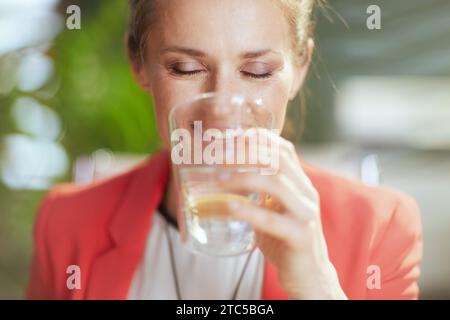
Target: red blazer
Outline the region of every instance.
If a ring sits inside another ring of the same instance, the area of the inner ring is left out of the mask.
[[[134,272],[141,260],[153,215],[161,199],[170,171],[170,159],[167,151],[162,151],[126,173],[84,186],[63,184],[50,191],[41,205],[34,227],[34,250],[29,285],[25,296],[30,299],[126,299]],[[367,186],[352,180],[337,176],[302,161],[302,166],[320,195],[321,217],[330,259],[337,271],[341,286],[349,299],[414,299],[418,297],[419,264],[422,256],[422,237],[419,211],[414,200],[407,196],[387,188]],[[287,294],[280,287],[274,266],[265,261],[262,295],[262,299],[287,299]],[[81,288],[69,290],[66,284],[69,276],[66,269],[71,265],[79,265],[81,273]],[[369,289],[367,282],[373,272],[371,265],[379,266],[381,273],[381,289]]]

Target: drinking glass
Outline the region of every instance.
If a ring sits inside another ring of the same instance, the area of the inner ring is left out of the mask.
[[[261,168],[268,165],[267,158],[264,164],[255,152],[251,132],[258,128],[272,130],[274,125],[274,115],[264,104],[262,99],[249,98],[242,95],[227,93],[205,93],[190,98],[172,108],[169,115],[169,126],[171,141],[171,154],[173,175],[177,192],[177,217],[183,242],[193,251],[214,256],[227,256],[243,254],[253,249],[255,244],[255,232],[249,223],[234,218],[229,211],[228,203],[232,200],[262,205],[267,196],[259,192],[246,190],[230,190],[223,181],[223,177],[236,178],[243,174],[261,174]]]

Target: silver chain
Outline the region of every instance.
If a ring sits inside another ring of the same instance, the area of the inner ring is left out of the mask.
[[[165,232],[167,239],[167,240],[169,247],[170,259],[171,263],[171,267],[173,275],[177,297],[178,300],[182,300],[180,290],[179,282],[176,270],[175,258],[174,256],[172,242],[170,238],[168,222],[166,220],[165,227]],[[240,288],[243,277],[248,265],[254,250],[252,250],[248,255],[242,271],[240,275],[239,279],[232,296],[231,300],[236,300],[239,289]]]

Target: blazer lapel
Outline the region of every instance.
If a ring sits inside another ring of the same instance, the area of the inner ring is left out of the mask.
[[[109,230],[113,244],[111,248],[94,259],[88,281],[88,287],[86,293],[86,299],[126,299],[131,281],[145,248],[146,239],[151,226],[153,215],[162,198],[169,177],[170,165],[169,153],[165,150],[155,155],[140,168],[132,178],[119,207],[111,222]]]

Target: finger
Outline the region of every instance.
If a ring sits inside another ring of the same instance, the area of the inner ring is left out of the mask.
[[[297,244],[301,242],[301,225],[293,222],[292,220],[284,215],[250,204],[244,203],[237,201],[231,201],[229,204],[229,209],[235,217],[251,224],[256,230],[293,244]]]
[[[268,130],[260,128],[252,131],[251,135],[257,135],[259,143],[255,146],[254,145],[250,146],[249,152],[253,152],[258,155],[262,155],[274,162],[278,163],[279,168],[278,172],[282,173],[291,178],[294,182],[298,184],[304,194],[314,199],[317,199],[317,192],[309,178],[304,171],[299,160],[295,147],[291,142]]]
[[[288,212],[288,214],[292,215],[301,220],[308,221],[315,218],[317,211],[317,203],[302,195],[300,191],[294,188],[287,178],[283,175],[269,176],[263,176],[253,173],[241,173],[229,176],[220,176],[220,185],[226,190],[234,192],[259,192],[269,194],[280,202]]]
[[[255,146],[250,146],[249,150],[249,154],[254,158],[258,159],[258,164],[264,160],[264,164],[270,161],[270,166],[275,166],[278,168],[273,168],[273,174],[265,174],[268,175],[283,174],[291,178],[295,184],[296,182],[305,194],[311,194],[310,190],[311,184],[308,178],[302,174],[303,170],[301,167],[300,163],[291,157],[289,152],[282,148],[282,149],[269,147],[264,144],[260,144]]]

